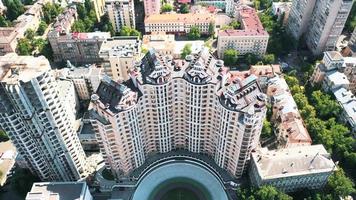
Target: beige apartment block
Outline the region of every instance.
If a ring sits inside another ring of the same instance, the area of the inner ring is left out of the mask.
[[[120,32],[123,26],[132,27],[130,28],[135,28],[135,18],[134,5],[134,1],[132,0],[106,0],[105,2],[105,6],[110,20],[116,32]]]
[[[241,6],[237,11],[237,17],[241,24],[241,30],[226,30],[218,32],[218,39],[217,50],[219,58],[223,57],[225,50],[230,49],[234,49],[238,51],[242,55],[248,53],[252,53],[258,55],[264,55],[267,49],[269,35],[264,29],[254,8],[246,6]]]
[[[163,56],[151,50],[144,56],[139,67],[131,70],[130,80],[117,82],[107,78],[103,79],[96,94],[92,95],[91,112],[91,120],[107,167],[120,176],[124,176],[143,164],[149,155],[169,152],[175,149],[182,148],[195,153],[203,153],[209,155],[219,165],[238,178],[243,174],[247,166],[251,151],[257,147],[259,138],[266,112],[266,95],[262,93],[256,75],[240,76],[229,72],[221,60],[217,60],[210,54],[208,49],[204,49],[196,54],[187,56],[185,60],[173,60],[171,56]]]

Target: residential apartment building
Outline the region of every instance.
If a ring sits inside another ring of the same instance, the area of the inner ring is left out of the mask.
[[[266,95],[261,92],[256,75],[241,76],[230,73],[221,60],[217,60],[210,54],[207,48],[197,54],[187,56],[185,60],[173,60],[171,56],[163,56],[151,50],[144,56],[139,67],[131,71],[129,81],[116,82],[108,78],[103,79],[96,94],[92,96],[91,110],[92,124],[96,134],[100,148],[105,160],[107,167],[120,176],[128,175],[132,170],[142,165],[148,156],[157,153],[165,153],[180,148],[196,153],[202,153],[210,155],[218,165],[237,177],[242,175],[247,166],[251,151],[257,147],[262,125],[266,112]]]
[[[272,11],[273,15],[278,16],[278,19],[283,21],[283,25],[285,25],[288,21],[288,19],[292,3],[293,2],[272,2]],[[283,17],[283,19],[280,18]]]
[[[350,126],[351,130],[354,134],[355,136],[356,132],[356,98],[354,94],[349,90],[345,88],[340,88],[332,91],[337,101],[341,107],[342,109],[342,113],[340,117],[341,121],[342,120]]]
[[[230,49],[234,49],[238,51],[242,55],[248,53],[252,53],[258,55],[264,55],[266,51],[268,43],[269,35],[264,29],[254,8],[246,6],[241,6],[237,11],[237,19],[240,21],[242,30],[226,30],[218,32],[218,39],[217,50],[219,58],[223,57],[225,50]]]
[[[72,25],[77,17],[76,8],[73,6],[69,7],[58,17],[56,22],[54,23],[53,30],[48,33],[48,39],[52,48],[53,52],[54,61],[63,63],[69,61],[76,65],[80,64],[93,63],[100,62],[101,60],[98,54],[102,43],[106,39],[111,37],[109,32],[96,32],[80,33],[76,32],[72,33],[70,31]]]
[[[69,181],[84,178],[87,174],[87,170],[86,157],[69,117],[68,108],[64,105],[63,98],[59,92],[58,83],[55,78],[48,61],[45,57],[19,56],[15,54],[8,54],[0,58],[0,128],[6,131],[16,147],[19,154],[25,159],[30,170],[34,173],[42,180]]]
[[[284,78],[276,75],[268,80],[267,85],[267,95],[270,97],[272,105],[272,117],[271,121],[273,121],[275,126],[275,131],[277,138],[277,144],[278,148],[288,148],[298,146],[307,146],[311,145],[312,141],[310,136],[305,126],[296,104],[289,89],[288,85],[284,79]]]
[[[330,155],[322,145],[313,145],[311,146],[295,147],[276,150],[261,149],[251,154],[251,167],[249,171],[249,175],[251,183],[254,187],[259,187],[263,185],[271,185],[285,192],[293,192],[305,189],[318,189],[323,187],[327,182],[329,176],[336,170],[336,166],[332,160]]]
[[[329,71],[337,70],[342,68],[344,63],[344,59],[342,55],[338,52],[334,51],[326,51],[328,52],[324,52],[324,56],[321,62],[316,64],[316,68],[315,68],[313,73],[310,79],[312,85],[314,85],[320,83],[324,80],[325,76],[325,73]]]
[[[93,200],[93,198],[86,183],[87,182],[38,182],[33,184],[31,191],[27,193],[26,198],[25,200],[63,200]]]
[[[93,0],[91,1],[94,8],[95,12],[98,22],[100,22],[101,18],[105,13],[105,0]]]
[[[104,41],[100,49],[99,54],[100,58],[103,60],[102,65],[103,65],[105,74],[109,76],[114,80],[121,80],[121,79],[125,80],[129,79],[128,70],[134,67],[135,63],[140,60],[141,50],[141,40],[136,36],[124,36],[120,37],[116,37],[110,38]]]
[[[14,26],[12,27],[0,27],[0,56],[4,55],[7,53],[12,53],[16,51],[16,48],[18,43],[18,39],[23,38],[27,29],[37,30],[40,23],[42,15],[42,8],[45,2],[48,2],[44,0],[40,0],[36,2],[26,10],[24,14],[20,15],[14,22]]]
[[[132,0],[106,0],[105,3],[106,9],[110,20],[116,32],[120,32],[121,28],[124,26],[135,28],[135,18],[134,5],[134,1]]]
[[[91,66],[80,67],[76,67],[72,66],[71,68],[66,68],[62,69],[59,71],[57,76],[61,79],[68,80],[72,81],[77,95],[80,101],[83,101],[90,100],[90,96],[96,91],[99,85],[104,72],[102,68],[100,68],[95,65],[89,65]]]
[[[161,8],[161,1],[159,0],[144,0],[144,5],[145,15],[146,17],[153,14],[160,14]]]
[[[209,28],[210,24],[214,23],[215,20],[214,15],[206,13],[190,13],[184,14],[172,13],[167,14],[156,14],[146,17],[144,22],[145,26],[145,32],[148,33],[157,32],[161,32],[177,34],[185,34],[189,33],[191,26],[197,26],[202,34],[209,34]]]
[[[353,2],[352,0],[293,0],[291,13],[289,18],[288,27],[289,32],[298,40],[302,34],[305,34],[306,43],[311,51],[316,55],[320,54],[324,51],[331,51],[335,49],[336,43],[344,27],[346,21],[351,10]]]

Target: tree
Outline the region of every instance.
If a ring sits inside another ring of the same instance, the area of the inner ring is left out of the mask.
[[[32,46],[30,40],[27,38],[23,38],[19,39],[17,47],[17,53],[20,55],[31,55],[32,51]]]
[[[48,24],[52,23],[56,18],[59,14],[63,12],[63,8],[60,5],[56,4],[52,4],[48,2],[48,3],[45,4],[42,9],[43,13],[43,20]]]
[[[225,49],[224,56],[224,61],[225,65],[226,65],[230,66],[235,64],[236,63],[238,58],[238,54],[239,54],[237,50],[233,49],[227,49],[226,51]]]
[[[25,10],[24,6],[21,2],[20,0],[4,0],[3,3],[7,8],[6,15],[7,19],[11,21],[15,20],[19,16],[25,12]]]
[[[27,29],[25,32],[25,37],[30,40],[33,40],[35,35],[35,31],[31,29]]]
[[[239,29],[240,25],[240,22],[236,21],[238,20],[233,20],[233,21],[229,23],[229,26],[233,27],[233,29]]]
[[[256,198],[256,199],[263,200],[292,200],[292,197],[291,197],[284,193],[278,190],[274,187],[270,185],[265,185],[267,186],[263,186],[257,190],[255,194]]]
[[[167,3],[163,5],[161,9],[163,13],[164,12],[169,12],[173,10],[173,6],[171,4],[167,4]]]
[[[244,56],[246,64],[251,65],[255,65],[259,60],[259,56],[255,54],[251,53],[246,53]]]
[[[6,131],[0,130],[0,142],[5,142],[9,140],[9,138],[7,134],[4,132]]]
[[[75,21],[72,26],[71,28],[72,32],[84,32],[86,31],[86,27],[83,21],[79,19],[80,20]]]
[[[274,54],[267,54],[263,56],[263,63],[266,64],[271,64],[275,63],[275,58]]]
[[[77,8],[78,18],[80,19],[84,19],[87,15],[87,11],[83,5],[84,4],[79,4],[75,7]]]
[[[34,1],[32,0],[25,0],[22,2],[26,5],[33,5]]]
[[[213,36],[215,32],[215,24],[212,22],[209,23],[209,28],[208,29],[209,35],[212,35]]]
[[[319,116],[323,119],[327,119],[331,117],[336,117],[340,114],[341,108],[340,106],[335,100],[331,99],[331,96],[319,90],[312,92],[312,101],[318,111]]]
[[[180,12],[184,14],[187,13],[189,13],[189,6],[186,4],[182,4],[180,7]]]
[[[37,30],[37,34],[39,35],[43,35],[48,26],[47,25],[44,21],[41,21]]]
[[[271,137],[273,132],[272,131],[272,126],[270,122],[266,119],[265,119],[263,123],[263,129],[262,127],[261,137],[263,138],[267,138]]]
[[[190,32],[188,34],[188,38],[191,40],[196,40],[200,38],[201,37],[201,33],[200,32],[199,27],[195,26],[193,26],[190,28]]]
[[[4,16],[0,15],[0,27],[8,27],[10,23],[8,20],[6,20]]]
[[[354,3],[351,10],[345,25],[345,28],[344,29],[349,32],[352,32],[356,26],[356,4]]]
[[[192,50],[191,51],[192,44],[186,44],[183,49],[181,54],[181,58],[184,59],[185,59],[186,56],[191,54]]]
[[[120,36],[137,36],[141,37],[141,33],[138,31],[132,28],[127,26],[123,26],[120,31]]]
[[[40,181],[38,177],[34,176],[28,169],[25,169],[17,168],[14,173],[11,183],[11,187],[21,195],[24,196],[30,191],[33,183],[36,182]]]
[[[333,175],[329,177],[328,184],[328,185],[332,190],[335,198],[337,198],[340,196],[343,198],[351,194],[352,193],[356,192],[356,191],[354,188],[354,183],[349,178],[345,176],[344,171],[340,168],[336,171],[335,171]]]

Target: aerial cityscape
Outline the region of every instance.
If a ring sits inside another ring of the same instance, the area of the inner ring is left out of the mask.
[[[353,0],[43,0],[0,0],[0,200],[313,200],[356,200],[356,4]]]

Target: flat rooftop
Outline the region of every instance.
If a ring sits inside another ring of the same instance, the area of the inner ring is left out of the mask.
[[[342,107],[347,114],[349,118],[354,124],[355,127],[356,123],[356,98],[354,94],[350,91],[344,88],[339,88],[341,89],[334,90],[333,92],[336,99]]]
[[[10,53],[0,57],[0,82],[14,83],[20,80],[26,82],[38,76],[47,70],[51,69],[49,62],[44,56],[37,57],[29,56],[19,56],[14,53]]]
[[[145,20],[145,24],[148,23],[180,23],[185,24],[190,23],[209,22],[214,21],[214,15],[210,14],[202,13],[192,13],[182,14],[174,13],[170,13],[168,14],[155,14],[148,16]]]
[[[251,153],[252,162],[257,166],[257,170],[262,179],[269,179],[280,178],[284,177],[305,175],[314,173],[318,173],[329,172],[335,170],[335,165],[330,156],[330,155],[322,145],[313,145],[311,146],[303,146],[270,151],[266,149],[260,149],[259,151]]]
[[[82,200],[84,193],[86,189],[86,183],[84,182],[39,182],[33,184],[31,191],[27,193],[26,200]]]

